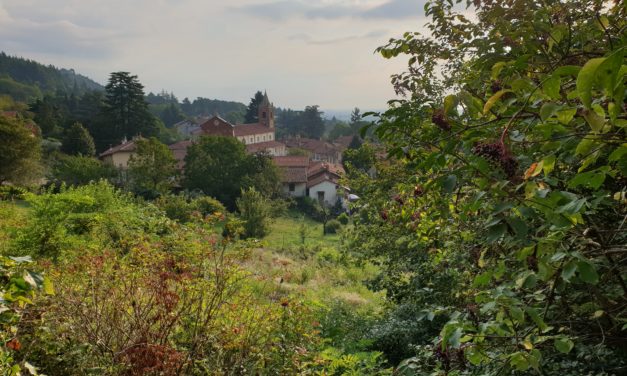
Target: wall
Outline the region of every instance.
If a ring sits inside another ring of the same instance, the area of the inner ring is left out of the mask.
[[[291,192],[289,190],[289,184],[287,183],[283,183],[283,191],[285,195],[292,197],[302,197],[306,196],[306,183],[294,183],[295,185],[295,190]]]
[[[320,191],[326,192],[324,194],[324,200],[327,205],[331,206],[335,204],[338,198],[336,184],[329,181],[325,181],[309,188],[309,197],[315,200],[318,200],[318,196],[317,192]]]
[[[128,166],[128,162],[133,152],[119,152],[103,157],[103,161],[107,163],[109,163],[118,168],[127,168]]]

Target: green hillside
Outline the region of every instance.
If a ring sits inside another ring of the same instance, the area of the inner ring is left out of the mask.
[[[81,95],[88,91],[98,90],[99,91],[104,90],[103,86],[85,76],[78,74],[72,69],[64,69],[55,67],[51,65],[44,65],[35,61],[8,55],[4,52],[0,52],[0,95],[5,94],[10,96],[16,100],[26,102],[44,95],[45,94],[53,94],[59,92],[70,93]]]

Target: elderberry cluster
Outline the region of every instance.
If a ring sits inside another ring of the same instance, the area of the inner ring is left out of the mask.
[[[472,150],[473,153],[484,158],[500,167],[509,178],[515,177],[518,167],[518,163],[510,154],[502,143],[498,142],[494,143],[478,143]]]
[[[433,112],[431,121],[438,126],[441,130],[447,131],[451,130],[451,126],[447,119],[443,110],[444,109],[438,109]]]

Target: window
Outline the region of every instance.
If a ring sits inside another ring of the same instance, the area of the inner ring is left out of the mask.
[[[317,197],[318,201],[322,203],[324,201],[325,193],[324,191],[317,191]]]
[[[293,183],[289,183],[289,190],[290,192],[294,192],[295,190],[295,184]]]

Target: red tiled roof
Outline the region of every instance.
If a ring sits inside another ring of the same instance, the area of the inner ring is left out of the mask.
[[[175,143],[168,146],[171,150],[186,150],[192,143],[192,141],[188,140],[184,140]]]
[[[309,167],[308,171],[308,175],[311,176],[315,175],[323,171],[327,171],[338,176],[339,176],[345,173],[344,169],[341,165],[332,163],[324,162],[313,162]]]
[[[303,183],[307,182],[307,171],[305,167],[285,167],[281,169],[281,181],[284,183]]]
[[[110,155],[120,152],[132,152],[136,149],[136,145],[134,140],[132,140],[110,148],[100,154],[100,157],[104,157]]]
[[[241,136],[246,136],[274,132],[274,129],[269,128],[260,124],[256,123],[254,124],[238,124],[234,126],[234,134],[236,137]]]
[[[319,140],[300,137],[302,138],[291,138],[284,141],[287,146],[293,148],[299,148],[307,150],[320,155],[324,155],[335,154],[339,152],[336,146],[326,142]]]
[[[308,156],[277,156],[273,158],[275,164],[279,167],[308,167],[310,163]]]
[[[325,174],[321,174],[321,175],[312,179],[308,179],[307,184],[307,188],[310,188],[319,184],[325,181],[328,181],[334,184],[338,184],[338,178],[334,174],[330,174],[326,173]]]
[[[347,136],[343,136],[338,138],[333,142],[338,145],[339,145],[344,148],[347,148],[350,144],[353,141],[351,140],[355,137],[353,135],[349,135]]]
[[[248,144],[246,145],[246,149],[249,153],[253,153],[265,150],[271,148],[284,146],[284,144],[280,142],[274,141],[268,141],[264,142],[261,142],[252,144]]]

